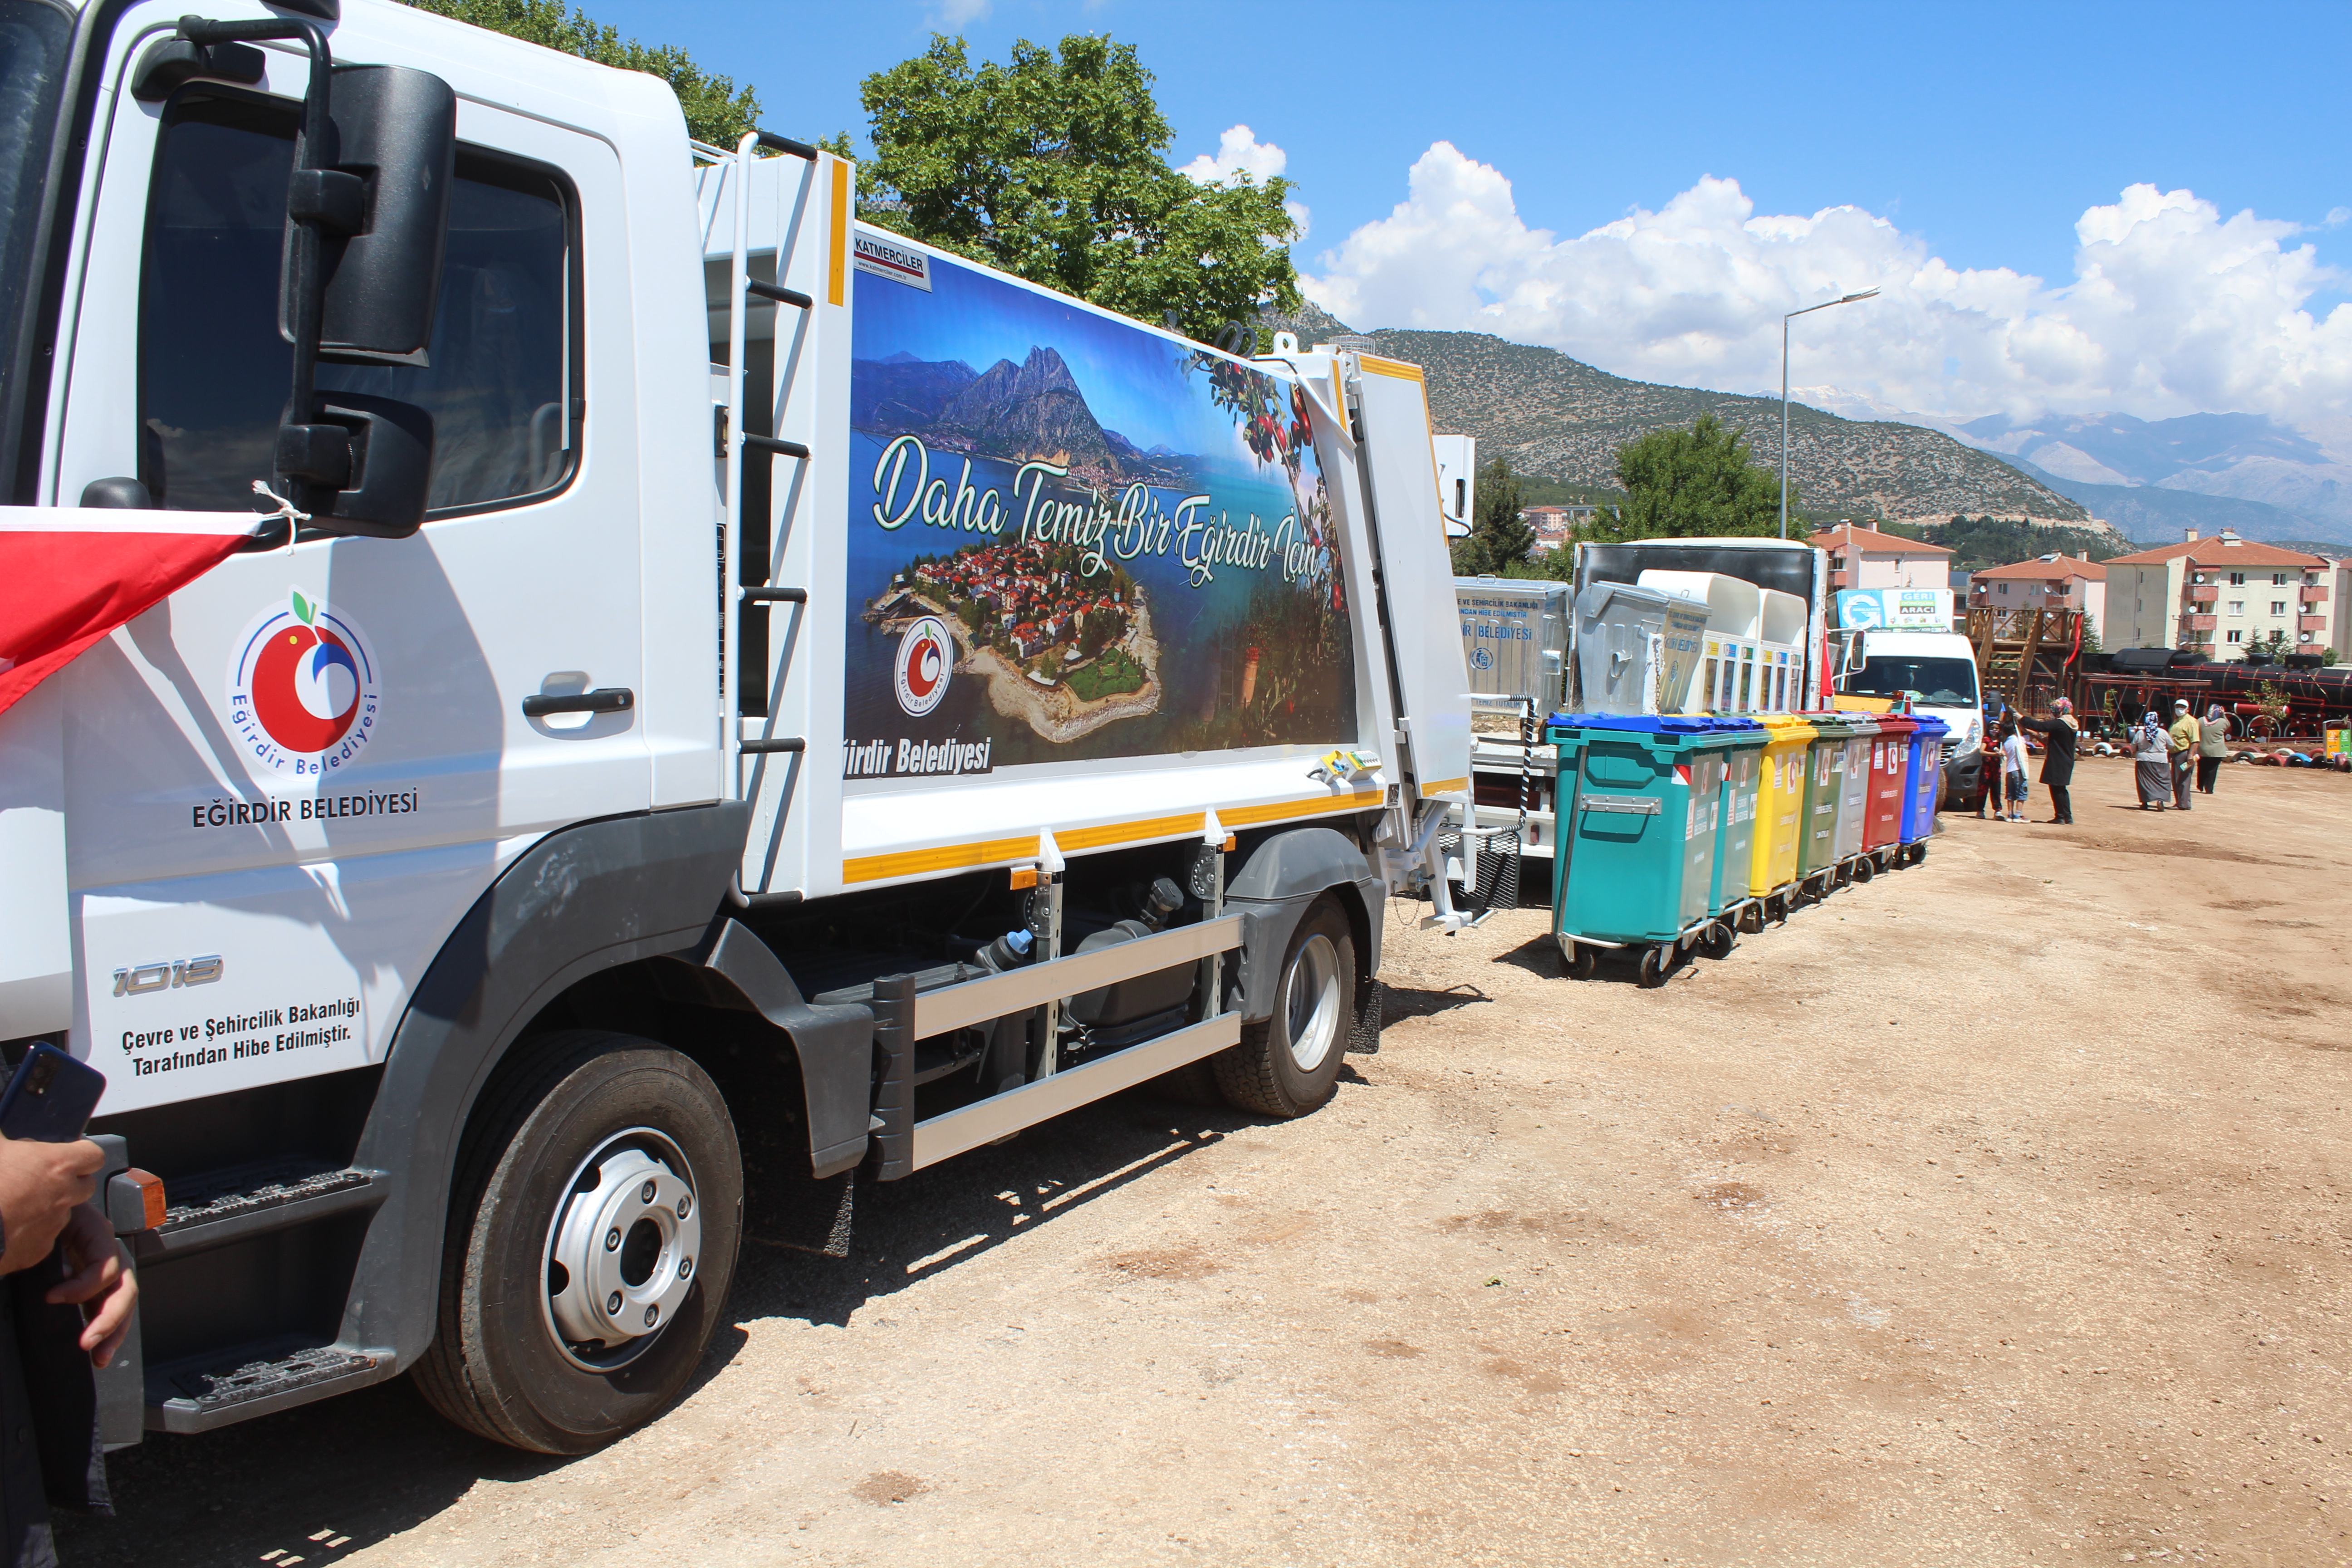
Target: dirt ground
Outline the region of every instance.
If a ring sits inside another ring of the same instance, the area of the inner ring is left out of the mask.
[[[749,1258],[706,1374],[666,1419],[598,1456],[559,1463],[455,1434],[402,1383],[199,1438],[157,1438],[116,1458],[121,1516],[67,1530],[68,1563],[2326,1563],[2352,1559],[2346,1296],[2347,903],[2339,881],[2352,782],[2333,774],[2233,766],[2189,817],[2132,810],[2128,763],[2084,763],[2074,828],[1951,820],[1926,864],[1849,890],[1654,990],[1564,980],[1537,910],[1451,941],[1420,933],[1401,904],[1388,924],[1388,1030],[1320,1114],[1283,1125],[1130,1095],[861,1197],[856,1251],[846,1262],[769,1252]]]

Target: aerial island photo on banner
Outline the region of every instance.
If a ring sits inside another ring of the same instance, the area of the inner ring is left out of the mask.
[[[1356,740],[1356,700],[1348,600],[1307,399],[1290,384],[1236,362],[938,257],[890,247],[887,265],[868,265],[861,245],[853,351],[844,769],[848,783],[985,772],[1024,764],[1291,744],[1323,746]]]

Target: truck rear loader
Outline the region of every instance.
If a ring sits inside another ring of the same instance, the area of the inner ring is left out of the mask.
[[[109,1210],[142,1272],[137,1349],[100,1377],[110,1442],[212,1428],[411,1372],[438,1410],[488,1437],[548,1453],[585,1451],[654,1416],[682,1389],[717,1327],[745,1238],[841,1253],[856,1194],[1146,1081],[1277,1118],[1322,1104],[1349,1045],[1376,1034],[1382,900],[1427,892],[1436,925],[1458,925],[1435,856],[1443,795],[1467,786],[1470,731],[1423,385],[1410,364],[1276,338],[1273,355],[1239,359],[858,222],[849,162],[765,132],[731,149],[692,146],[667,88],[391,4],[0,0],[0,82],[25,132],[0,154],[1,560],[15,608],[0,613],[0,1043],[60,1042],[108,1075]]]

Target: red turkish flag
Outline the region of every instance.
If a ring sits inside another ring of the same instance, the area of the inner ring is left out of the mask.
[[[91,644],[202,575],[247,542],[268,518],[235,514],[57,508],[0,508],[0,713]]]

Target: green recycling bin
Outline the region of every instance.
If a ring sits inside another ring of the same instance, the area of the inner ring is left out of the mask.
[[[1709,908],[1719,918],[1745,913],[1753,902],[1748,884],[1759,820],[1764,749],[1772,735],[1758,720],[1735,717],[1716,717],[1716,741],[1726,756]],[[1745,923],[1749,930],[1761,929],[1759,921]]]
[[[1555,714],[1547,734],[1559,752],[1554,931],[1571,976],[1589,979],[1604,950],[1637,952],[1642,984],[1660,984],[1675,955],[1710,932],[1719,798],[1727,752],[1713,720],[1702,717]]]

